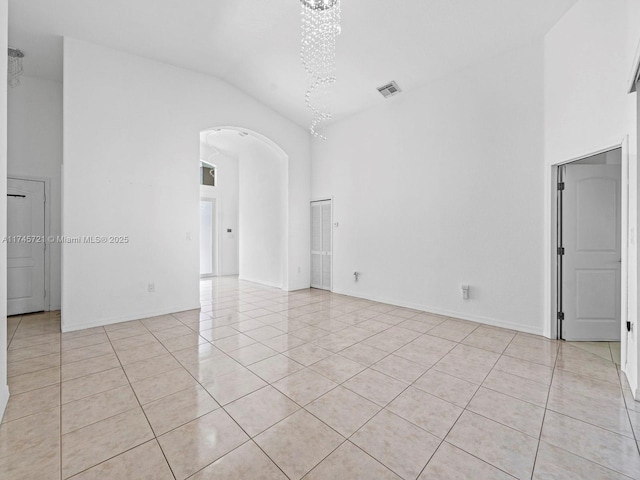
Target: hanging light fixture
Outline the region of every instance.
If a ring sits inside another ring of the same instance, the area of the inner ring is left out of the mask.
[[[24,53],[20,50],[13,47],[8,47],[8,84],[11,88],[20,85],[20,77],[23,72],[23,63]]]
[[[301,0],[302,32],[301,61],[309,77],[309,84],[305,99],[306,104],[313,114],[310,130],[314,137],[325,138],[318,130],[333,116],[329,111],[329,98],[330,88],[336,80],[336,39],[341,31],[341,0]]]

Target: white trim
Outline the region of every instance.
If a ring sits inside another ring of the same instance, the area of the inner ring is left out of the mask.
[[[629,334],[626,330],[626,324],[629,319],[629,302],[630,240],[629,230],[630,220],[630,173],[629,135],[623,139],[621,146],[621,237],[621,281],[620,285],[621,301],[621,356],[620,361],[621,365],[625,359],[624,368],[626,370],[627,349],[629,342]]]
[[[9,399],[10,394],[8,385],[6,385],[1,388],[0,389],[0,422],[2,419]]]
[[[616,141],[610,140],[610,142],[606,143],[604,147],[600,146],[582,152],[574,156],[567,160],[565,159],[553,161],[550,165],[551,167],[555,167],[575,162],[604,153],[620,148],[623,146],[627,138],[626,134],[623,139]]]
[[[504,328],[537,335],[542,335],[543,330],[542,326],[536,328],[525,325],[500,320],[492,318],[458,312],[425,305],[368,295],[363,295],[359,293],[346,290],[335,289],[333,293],[374,301],[390,305],[417,310],[423,312],[470,321],[496,327]]]
[[[238,276],[239,280],[258,284],[270,287],[281,289],[287,291],[282,284],[278,284],[271,282],[267,282],[250,278],[243,276]],[[228,275],[231,276],[235,276],[233,275]]]
[[[184,305],[152,311],[144,312],[121,316],[104,318],[97,321],[83,323],[81,324],[74,324],[71,328],[67,328],[63,318],[61,327],[63,333],[87,329],[90,328],[110,325],[129,321],[149,318],[162,315],[167,315],[192,310],[200,309],[201,307],[200,303],[194,305]]]
[[[635,386],[631,384],[629,376],[624,368],[621,365],[621,370],[625,375],[621,378],[621,382],[623,382],[623,390],[625,387],[624,383],[626,380],[626,386],[629,390],[632,396],[636,401],[640,402],[640,386],[639,388],[635,388]]]
[[[555,266],[556,258],[556,197],[557,167],[575,161],[622,147],[626,134],[622,141],[609,139],[605,142],[593,145],[589,148],[565,154],[560,158],[550,159],[545,168],[544,175],[544,222],[543,239],[544,243],[543,262],[544,269],[543,312],[548,315],[543,324],[543,336],[550,338],[556,338],[556,270]]]
[[[330,223],[331,233],[331,273],[330,286],[328,290],[311,284],[311,279],[313,272],[311,246],[311,241],[309,245],[310,259],[309,265],[310,271],[309,288],[314,288],[331,292],[333,292],[334,264],[335,253],[334,224],[334,197],[330,196],[329,198],[325,198],[313,200],[310,201],[310,206],[315,203],[329,202],[331,209],[331,219]],[[311,218],[311,210],[309,210],[310,216]],[[311,224],[310,233],[313,226]]]
[[[629,80],[628,83],[628,93],[630,94],[636,92],[636,86],[638,82],[640,75],[640,41],[635,53]]]
[[[222,216],[221,201],[217,195],[215,198],[216,213],[215,211],[215,218],[216,246],[214,256],[215,254],[215,273],[216,277],[222,276],[222,269],[221,260],[223,256],[222,254],[223,244],[221,214]]]
[[[609,143],[604,147],[598,147],[587,153],[583,153],[568,160],[557,161],[548,165],[546,188],[548,193],[546,197],[547,208],[545,214],[549,219],[545,227],[545,263],[548,267],[545,276],[545,311],[549,312],[549,321],[544,322],[542,335],[549,338],[555,338],[557,327],[557,289],[556,275],[557,263],[556,224],[557,218],[556,205],[557,191],[556,187],[557,179],[557,167],[621,148],[621,196],[622,214],[627,213],[627,218],[622,217],[621,226],[622,259],[621,276],[621,332],[621,341],[626,338],[626,325],[628,309],[628,250],[629,246],[628,217],[628,203],[629,175],[629,158],[628,135],[624,135],[621,141]]]
[[[294,292],[298,291],[307,290],[314,287],[307,286],[301,287],[296,287],[294,288],[290,286],[285,287],[282,288],[283,291],[288,292]]]

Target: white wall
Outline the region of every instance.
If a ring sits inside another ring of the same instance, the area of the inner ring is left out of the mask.
[[[627,110],[630,99],[627,94],[627,82],[632,60],[627,61],[626,0],[607,2],[600,0],[580,0],[545,37],[545,156],[550,164],[565,161],[600,149],[609,144],[619,142],[624,134],[628,133],[628,117]]]
[[[638,293],[638,246],[636,240],[639,221],[638,196],[639,171],[637,167],[637,157],[635,95],[627,95],[628,81],[640,33],[640,0],[622,0],[614,2],[604,2],[600,0],[580,0],[545,37],[545,140],[547,217],[545,223],[550,239],[551,207],[553,195],[551,191],[551,165],[577,158],[620,143],[625,137],[629,136],[629,235],[630,241],[628,259],[629,281],[629,319],[636,322],[635,331],[628,339],[628,349],[624,337],[622,344],[623,368],[638,399],[638,343],[637,339]],[[551,248],[548,241],[545,251],[548,259]],[[551,309],[551,295],[547,293],[547,306]],[[551,274],[548,270],[547,281]]]
[[[379,107],[333,125],[327,129],[327,142],[314,142],[312,169],[312,198],[334,198],[334,251],[334,291],[536,333],[543,333],[543,167],[543,44],[541,40],[495,58],[489,59],[436,83],[380,102]],[[461,284],[470,284],[471,300],[462,300]],[[353,271],[362,272],[358,282],[354,283]]]
[[[19,87],[9,89],[8,96],[8,176],[31,179],[48,179],[50,186],[48,199],[50,235],[57,236],[61,234],[61,176],[62,154],[62,83],[23,76]],[[61,282],[60,261],[60,243],[50,243],[48,247],[50,257],[48,297],[50,310],[60,310],[60,286]]]
[[[272,148],[258,140],[248,140],[246,136],[246,146],[240,150],[240,216],[239,234],[240,240],[240,278],[281,288],[284,281],[284,261],[286,229],[286,216],[285,199],[286,183],[284,174],[286,160],[280,157]]]
[[[201,159],[215,164],[217,169],[216,173],[217,183],[216,187],[206,186],[201,186],[201,195],[211,198],[216,198],[217,202],[218,224],[219,231],[217,236],[218,240],[218,275],[238,275],[239,269],[239,157],[221,153],[213,157],[202,155],[204,147],[201,147]],[[231,233],[227,233],[227,229],[232,229]]]
[[[240,126],[258,132],[274,141],[288,154],[288,243],[287,270],[283,279],[285,289],[305,288],[309,283],[309,174],[310,140],[307,132],[241,92],[218,79],[66,37],[64,48],[64,113],[63,229],[64,235],[129,235],[130,243],[123,245],[64,245],[62,253],[62,322],[65,331],[195,307],[199,306],[198,215],[199,190],[198,179],[199,133],[211,126],[226,125]],[[155,293],[147,293],[148,282],[155,282]]]
[[[7,280],[6,244],[0,241],[0,419],[2,418],[9,396],[9,390],[7,384],[7,358],[6,354],[7,336]],[[0,84],[0,212],[6,212],[7,206],[6,200],[7,186],[6,180],[7,176],[7,84],[3,80]],[[0,51],[6,51],[8,47],[8,0],[0,0]],[[0,237],[6,237],[6,213],[0,222]],[[6,78],[7,68],[7,62],[0,62],[0,78]]]

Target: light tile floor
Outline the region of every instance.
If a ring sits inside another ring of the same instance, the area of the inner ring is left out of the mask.
[[[315,290],[287,293],[226,277],[202,282],[202,309],[60,335],[58,312],[9,318],[8,371],[11,396],[0,430],[0,477],[4,479],[287,479],[490,479],[527,478],[595,479],[640,478],[640,403],[635,402],[616,365],[620,346],[606,343],[568,344],[520,333]]]

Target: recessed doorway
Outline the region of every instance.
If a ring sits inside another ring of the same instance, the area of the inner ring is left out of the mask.
[[[48,309],[46,294],[46,244],[47,240],[45,226],[45,182],[23,179],[9,178],[7,191],[7,315],[15,315],[43,311]]]
[[[311,287],[330,291],[332,287],[332,200],[323,200],[311,202]]]
[[[288,282],[287,256],[288,246],[287,168],[288,157],[284,151],[266,137],[246,129],[235,127],[215,127],[200,132],[200,201],[215,199],[215,204],[212,223],[216,231],[211,235],[211,241],[217,245],[211,248],[209,223],[209,206],[201,203],[202,216],[200,232],[203,248],[201,252],[201,276],[205,265],[209,269],[209,251],[215,251],[211,276],[237,276],[243,280],[284,289]]]
[[[557,274],[558,338],[570,341],[620,341],[622,314],[622,250],[623,246],[622,197],[622,148],[618,148],[562,165],[557,167]]]
[[[200,201],[200,273],[201,279],[218,275],[217,234],[217,202],[215,198],[210,198],[202,197]]]

